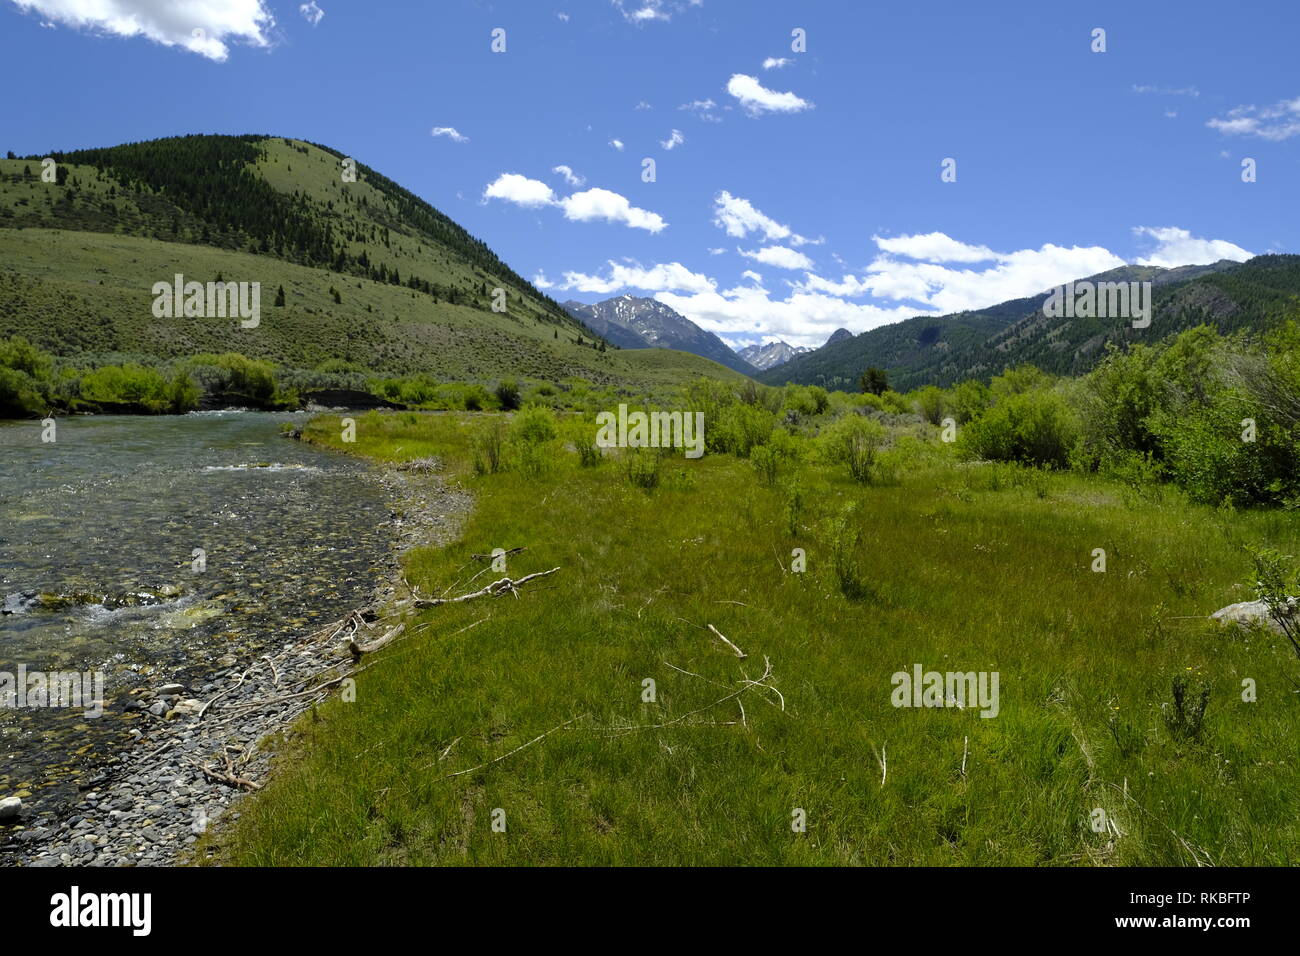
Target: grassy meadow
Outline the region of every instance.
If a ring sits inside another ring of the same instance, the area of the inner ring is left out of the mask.
[[[510,577],[560,568],[508,594],[411,613],[407,635],[377,654],[357,680],[356,701],[333,698],[300,722],[267,789],[242,802],[242,819],[221,837],[217,861],[240,865],[652,864],[1089,865],[1294,864],[1300,826],[1296,747],[1298,662],[1283,637],[1208,623],[1214,609],[1252,597],[1250,547],[1300,553],[1300,512],[1198,505],[1173,486],[960,458],[919,416],[894,417],[869,481],[856,480],[808,428],[772,453],[591,452],[593,418],[527,409],[517,413],[374,413],[356,416],[356,443],[343,444],[338,418],[313,419],[304,440],[391,464],[435,454],[477,501],[461,539],[444,549],[417,547],[405,557],[405,575],[423,596],[466,594],[501,576],[471,555],[525,547],[507,560]],[[893,707],[891,675],[923,669],[1000,674],[1000,709],[992,718],[971,707]],[[1257,685],[1257,701],[1243,701],[1243,680]],[[741,660],[709,625],[749,655]]]

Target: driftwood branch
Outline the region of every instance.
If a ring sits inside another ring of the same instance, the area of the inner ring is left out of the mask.
[[[718,629],[709,623],[706,628],[722,641],[741,659],[746,659],[748,655],[744,652],[736,645],[722,634]]]
[[[518,598],[518,589],[527,582],[559,572],[559,566],[547,571],[533,573],[517,580],[505,577],[498,580],[477,591],[450,598],[435,598],[417,599],[412,606],[416,608],[438,607],[447,604],[461,603],[487,596],[499,596],[508,592]]]

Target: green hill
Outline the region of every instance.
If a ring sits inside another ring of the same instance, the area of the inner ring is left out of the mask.
[[[920,316],[844,339],[755,376],[766,384],[794,383],[853,390],[863,370],[872,365],[887,370],[892,387],[904,391],[927,384],[946,386],[971,378],[987,378],[1026,362],[1056,374],[1075,375],[1088,371],[1104,354],[1106,345],[1157,341],[1204,322],[1223,332],[1271,327],[1284,317],[1295,314],[1300,300],[1300,255],[1268,255],[1240,263],[1224,261],[1211,265],[1165,269],[1129,266],[1091,277],[1092,281],[1152,281],[1153,319],[1149,329],[1132,329],[1127,320],[1111,318],[1047,318],[1041,309],[1048,293],[1001,303],[986,309],[940,316]]]
[[[202,352],[236,351],[288,367],[307,369],[338,359],[387,375],[426,373],[445,379],[486,382],[507,375],[554,381],[575,375],[599,384],[646,388],[704,375],[737,377],[715,364],[683,353],[649,357],[612,348],[508,267],[483,243],[433,207],[364,164],[356,163],[355,182],[344,182],[344,155],[326,147],[284,138],[201,135],[55,154],[57,181],[42,181],[42,156],[0,160],[0,338],[18,334],[59,357],[91,362],[125,357],[148,364]],[[255,329],[226,318],[157,318],[151,288],[179,273],[189,280],[261,283],[261,321]],[[505,312],[493,311],[494,289],[505,291]]]

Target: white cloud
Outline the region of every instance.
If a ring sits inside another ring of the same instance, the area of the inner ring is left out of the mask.
[[[1249,135],[1272,141],[1282,141],[1300,134],[1300,96],[1292,100],[1280,102],[1269,107],[1260,108],[1252,105],[1236,107],[1228,112],[1225,118],[1216,118],[1208,121],[1206,125],[1226,135]]]
[[[623,142],[619,139],[615,138],[609,141],[609,145],[615,149],[619,151],[623,151],[625,147]]]
[[[323,10],[316,4],[315,0],[309,0],[309,2],[304,3],[299,6],[299,13],[313,26],[317,26],[325,14]]]
[[[585,179],[573,171],[572,168],[566,165],[557,165],[552,171],[561,175],[569,186],[575,187],[579,187],[585,184]]]
[[[703,0],[611,0],[612,3],[628,21],[639,25],[646,22],[656,21],[669,22],[673,12],[678,12],[688,6],[697,7],[703,5]]]
[[[698,119],[709,122],[721,122],[721,118],[716,115],[717,103],[711,99],[697,100],[678,106],[679,110],[692,112]]]
[[[784,246],[767,246],[756,251],[738,250],[740,255],[762,263],[780,268],[795,270],[811,270],[814,266],[812,260],[802,253]]]
[[[624,224],[630,227],[644,229],[652,233],[658,233],[668,225],[658,214],[632,206],[624,196],[602,188],[593,188],[572,195],[560,202],[567,219],[578,221],[602,220]]]
[[[1037,295],[1055,286],[1125,265],[1126,260],[1102,247],[1046,245],[1004,253],[956,240],[940,232],[890,238],[873,237],[880,254],[863,272],[831,280],[806,269],[802,280],[785,280],[790,290],[783,299],[763,288],[760,273],[746,269],[735,288],[723,288],[713,277],[695,272],[678,262],[648,267],[610,262],[606,276],[565,272],[565,288],[606,295],[629,289],[643,290],[733,344],[774,336],[795,345],[819,346],[840,326],[857,332],[920,315],[940,315],[983,308],[1005,301]],[[1203,240],[1178,227],[1137,227],[1134,233],[1155,241],[1156,250],[1136,263],[1168,267],[1250,257],[1251,253],[1223,240]],[[801,256],[796,250],[775,246],[740,254],[782,268],[802,268],[784,255]],[[783,228],[749,206],[733,225],[746,233]]]
[[[668,291],[678,291],[694,293],[711,293],[716,287],[714,280],[704,275],[693,272],[679,262],[658,264],[646,269],[635,263],[627,265],[610,260],[607,264],[609,268],[609,274],[603,277],[571,271],[565,271],[561,289],[600,294],[606,294],[623,289],[634,289],[653,292]]]
[[[1194,264],[1211,264],[1223,259],[1242,261],[1251,258],[1254,254],[1226,240],[1210,240],[1193,237],[1188,230],[1175,227],[1134,227],[1134,234],[1151,238],[1157,241],[1157,247],[1150,255],[1136,259],[1137,264],[1147,266],[1173,267]]]
[[[22,10],[38,12],[49,20],[76,28],[92,30],[125,37],[142,36],[162,45],[180,47],[219,62],[228,59],[230,42],[236,41],[259,47],[270,46],[268,31],[276,25],[271,10],[260,0],[212,0],[183,4],[161,0],[13,0]]]
[[[564,22],[568,22],[570,19],[570,15],[566,12],[557,12],[557,18]]]
[[[469,138],[463,135],[453,127],[433,127],[430,134],[435,137],[446,137],[459,144],[469,142]]]
[[[714,198],[714,224],[725,231],[730,237],[743,238],[754,232],[771,241],[786,241],[796,246],[814,242],[793,232],[791,228],[776,221],[762,213],[747,199],[733,196],[725,189]]]
[[[514,173],[506,173],[500,175],[497,179],[487,186],[483,195],[484,199],[500,199],[527,207],[535,207],[555,204],[555,194],[545,183]]]
[[[940,232],[888,238],[873,236],[873,240],[881,250],[909,258],[935,262],[972,262],[985,261],[997,258],[997,254],[987,247],[971,245],[957,241]]]
[[[778,92],[766,89],[755,77],[738,73],[731,76],[726,88],[727,92],[738,100],[747,113],[754,116],[767,112],[797,112],[813,108],[813,104],[801,98],[792,92]]]
[[[680,130],[673,129],[669,137],[660,143],[661,147],[666,150],[671,150],[685,142],[685,138]]]
[[[654,296],[705,329],[714,333],[733,344],[742,340],[751,340],[756,334],[781,339],[792,345],[819,347],[839,327],[860,331],[913,317],[918,310],[905,306],[886,308],[874,305],[854,303],[832,296],[796,291],[782,300],[760,286],[749,285],[723,290],[685,294],[661,291]]]
[[[483,200],[499,199],[526,207],[554,206],[560,208],[568,220],[584,222],[604,220],[658,233],[668,225],[658,214],[632,206],[625,196],[600,188],[593,188],[559,199],[552,189],[543,182],[514,173],[507,173],[501,175],[486,187],[483,194]]]
[[[650,110],[653,108],[651,104],[644,100],[640,100],[634,108],[636,111]]]
[[[768,57],[763,61],[762,66],[763,70],[778,69],[783,68],[792,61],[787,58]]]

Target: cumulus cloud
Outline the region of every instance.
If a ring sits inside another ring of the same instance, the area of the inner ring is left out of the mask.
[[[658,214],[632,206],[626,197],[603,188],[593,188],[572,195],[560,202],[566,218],[576,221],[591,221],[602,220],[624,224],[630,227],[644,229],[652,233],[658,233],[668,225]]]
[[[573,171],[572,168],[566,165],[557,165],[552,171],[562,176],[568,185],[575,187],[579,187],[585,184],[585,179]]]
[[[323,10],[316,4],[315,0],[308,0],[310,1],[299,6],[299,13],[313,26],[317,26],[325,14]]]
[[[1271,141],[1282,141],[1300,134],[1300,96],[1292,100],[1283,101],[1268,107],[1240,106],[1231,110],[1222,118],[1215,118],[1208,121],[1206,125],[1226,135],[1239,135],[1254,136]]]
[[[757,335],[783,339],[790,344],[814,347],[823,345],[832,332],[841,327],[861,331],[913,317],[918,310],[906,306],[888,307],[850,302],[838,297],[795,290],[784,298],[774,295],[759,285],[743,285],[732,288],[691,294],[660,292],[653,296],[709,331],[713,332],[732,344],[751,340]]]
[[[546,183],[515,173],[504,173],[486,187],[483,194],[483,200],[497,199],[532,208],[553,206],[559,208],[567,219],[580,222],[607,221],[658,233],[669,225],[658,214],[633,206],[625,196],[602,188],[592,188],[560,199]]]
[[[763,87],[756,77],[737,73],[730,78],[726,87],[727,92],[738,100],[743,109],[752,116],[757,116],[767,112],[780,112],[789,113],[812,109],[814,105],[791,92],[776,92]]]
[[[762,66],[763,70],[779,69],[789,64],[791,60],[787,58],[768,57],[763,61]]]
[[[730,237],[743,238],[753,233],[758,234],[768,241],[785,241],[797,246],[809,243],[814,241],[794,233],[790,227],[780,223],[758,210],[749,200],[733,196],[725,189],[714,198],[714,224],[725,231]]]
[[[607,263],[609,271],[605,276],[590,275],[574,271],[566,271],[559,287],[564,290],[573,290],[590,293],[605,294],[624,289],[634,289],[653,292],[676,291],[695,293],[711,293],[716,287],[714,280],[704,275],[693,272],[679,262],[664,263],[645,268],[636,263],[624,264],[611,260]]]
[[[544,183],[515,173],[504,173],[486,187],[483,195],[484,199],[499,199],[527,207],[535,207],[555,204],[555,195],[551,188]]]
[[[884,252],[932,262],[972,262],[985,261],[997,258],[997,254],[986,246],[975,246],[957,241],[940,232],[888,238],[873,236],[873,240]]]
[[[276,24],[269,8],[260,0],[205,0],[201,3],[179,4],[165,0],[13,0],[21,9],[41,14],[47,21],[123,37],[141,36],[162,45],[179,47],[218,62],[224,62],[229,56],[229,42],[239,42],[258,47],[270,46],[268,32]]]
[[[609,145],[618,151],[623,151],[626,145],[619,139],[615,138],[609,141]]]
[[[1244,262],[1255,254],[1225,240],[1209,240],[1195,237],[1187,230],[1175,227],[1134,227],[1134,234],[1154,239],[1158,245],[1150,255],[1136,259],[1138,265],[1168,267],[1196,264],[1209,264],[1225,259]]]
[[[761,263],[785,269],[798,270],[811,270],[814,264],[810,258],[802,253],[784,246],[767,246],[755,251],[737,250],[741,256],[752,259]]]
[[[1033,296],[1059,285],[1125,265],[1127,260],[1100,246],[1045,245],[1003,253],[936,232],[888,238],[874,237],[878,253],[866,269],[834,279],[817,275],[807,264],[794,262],[799,251],[778,244],[740,255],[781,268],[803,269],[803,278],[785,280],[785,292],[765,290],[759,273],[745,269],[736,287],[726,288],[713,277],[693,271],[678,262],[646,267],[609,262],[606,275],[565,272],[565,288],[606,295],[633,288],[648,293],[733,345],[772,336],[796,345],[819,347],[840,326],[858,332],[921,315],[942,315],[987,307],[1008,300]],[[1168,267],[1250,257],[1251,253],[1226,241],[1200,239],[1177,227],[1136,227],[1135,234],[1155,243],[1155,250],[1135,262]],[[747,205],[723,201],[718,208],[731,212],[736,233],[762,235],[787,229]]]
[[[671,150],[684,143],[686,139],[680,130],[673,129],[668,138],[660,143],[661,147],[666,150]]]
[[[453,127],[433,127],[430,134],[435,137],[446,137],[459,144],[469,142],[469,138],[463,135]]]

